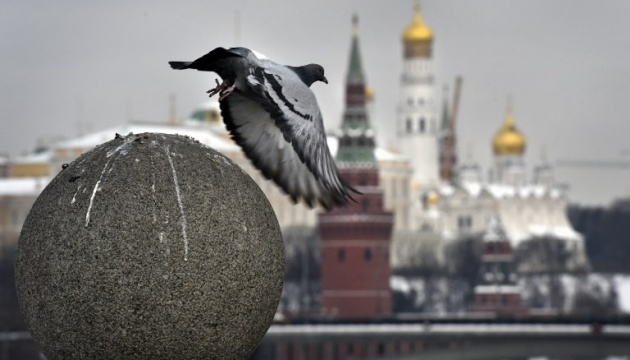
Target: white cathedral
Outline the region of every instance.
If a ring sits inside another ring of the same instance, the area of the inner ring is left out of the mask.
[[[528,179],[523,157],[526,146],[525,136],[515,127],[512,113],[509,108],[503,124],[492,140],[492,150],[494,154],[494,166],[484,180],[480,165],[469,159],[454,169],[455,176],[447,181],[440,179],[440,161],[452,154],[445,154],[442,145],[449,126],[443,118],[439,124],[432,56],[433,35],[431,29],[422,21],[419,6],[416,6],[416,12],[412,22],[403,33],[404,61],[397,120],[397,131],[394,143],[399,144],[399,152],[407,160],[410,169],[408,181],[410,200],[407,220],[398,221],[392,248],[392,265],[393,269],[419,267],[429,259],[442,266],[446,265],[446,249],[449,244],[467,236],[481,235],[491,227],[493,219],[498,219],[511,243],[513,249],[517,249],[521,243],[534,238],[549,237],[562,241],[569,255],[566,270],[575,271],[588,269],[583,237],[571,227],[566,214],[567,202],[564,189],[555,182],[551,165],[545,161],[534,169],[533,179]],[[523,272],[538,272],[545,266],[534,260],[524,264],[519,270]],[[384,179],[385,186],[393,185]],[[379,139],[386,143],[393,143],[385,139]]]
[[[513,247],[535,236],[551,236],[563,240],[571,253],[570,268],[575,270],[588,268],[582,236],[572,229],[565,213],[567,205],[564,190],[554,182],[553,170],[548,163],[535,167],[533,180],[527,180],[523,155],[525,148],[525,137],[515,127],[512,115],[508,110],[504,124],[494,137],[492,147],[496,159],[490,177],[484,179],[480,167],[470,159],[456,167],[456,182],[440,180],[440,159],[445,130],[444,119],[438,116],[438,104],[432,54],[433,32],[423,21],[417,5],[412,23],[403,32],[403,68],[395,134],[389,139],[381,129],[390,125],[373,118],[372,125],[375,129],[377,142],[376,157],[379,163],[380,181],[384,189],[385,208],[395,213],[394,235],[392,241],[391,262],[393,269],[418,266],[430,255],[440,267],[446,264],[446,247],[464,236],[483,234],[490,225],[493,218],[499,219]],[[0,179],[0,197],[21,199],[33,195],[28,201],[19,200],[9,211],[15,213],[14,223],[10,224],[17,234],[32,202],[46,183],[61,169],[61,164],[70,162],[82,153],[105,141],[112,139],[114,134],[150,132],[177,133],[190,136],[222,152],[237,162],[250,174],[265,193],[276,212],[281,227],[304,226],[314,228],[317,224],[317,211],[300,204],[295,205],[272,183],[255,170],[230,138],[221,120],[218,103],[214,100],[202,105],[182,124],[160,125],[134,122],[53,144],[45,151],[16,159],[9,164],[10,179]],[[332,153],[337,151],[337,138],[333,134],[327,139]],[[366,88],[368,101],[373,100],[373,91]],[[20,188],[19,196],[11,191]],[[355,27],[353,36],[359,36]]]

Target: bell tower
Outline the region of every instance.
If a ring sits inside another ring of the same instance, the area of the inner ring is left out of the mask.
[[[434,188],[439,182],[439,162],[438,139],[439,131],[437,111],[438,106],[435,94],[435,79],[432,56],[433,34],[431,30],[424,22],[421,15],[420,4],[416,3],[414,16],[412,22],[405,30],[402,35],[404,60],[397,120],[397,136],[399,143],[400,151],[409,158],[413,173],[411,180],[413,188],[424,190]]]

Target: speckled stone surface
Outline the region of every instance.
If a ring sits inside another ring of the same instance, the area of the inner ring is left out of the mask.
[[[36,201],[24,225],[19,241],[16,268],[16,281],[20,306],[34,338],[49,360],[88,359],[246,359],[255,349],[270,325],[281,294],[284,269],[284,250],[279,225],[270,204],[253,180],[231,161],[219,153],[187,137],[162,134],[140,134],[116,138],[82,155],[56,176]]]

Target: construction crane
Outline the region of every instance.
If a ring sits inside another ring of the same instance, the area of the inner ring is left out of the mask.
[[[455,84],[452,107],[449,119],[449,124],[444,154],[440,168],[440,174],[441,180],[449,183],[453,182],[455,174],[454,169],[455,165],[455,132],[462,85],[462,77],[458,75],[455,80]]]

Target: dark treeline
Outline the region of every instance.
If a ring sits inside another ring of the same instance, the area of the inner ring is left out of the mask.
[[[630,262],[628,258],[630,251],[630,200],[616,201],[612,206],[607,208],[599,207],[585,207],[574,205],[569,207],[568,216],[574,228],[584,236],[587,255],[593,272],[608,273],[630,273]]]

